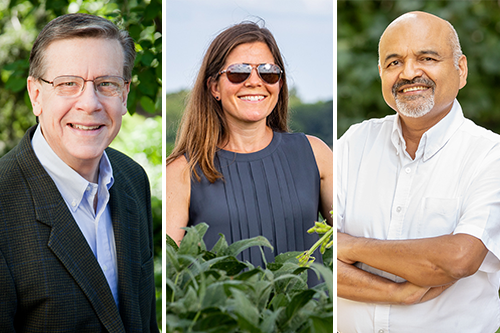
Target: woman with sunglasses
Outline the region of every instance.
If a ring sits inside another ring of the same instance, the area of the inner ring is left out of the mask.
[[[266,237],[274,247],[274,251],[264,249],[266,262],[273,261],[275,255],[289,251],[303,251],[313,245],[318,238],[306,232],[318,218],[318,210],[332,224],[330,212],[333,204],[333,157],[330,148],[318,138],[307,136],[301,133],[289,133],[287,124],[288,104],[288,90],[283,61],[278,46],[269,30],[251,22],[243,22],[227,29],[218,35],[207,50],[181,122],[173,152],[167,159],[166,178],[166,233],[179,243],[184,235],[183,227],[205,222],[210,226],[204,238],[208,250],[212,248],[223,234],[228,243],[261,235]],[[253,265],[265,266],[260,248],[252,248],[242,252],[242,259],[250,261]]]

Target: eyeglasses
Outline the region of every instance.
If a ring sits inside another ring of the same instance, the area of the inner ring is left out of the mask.
[[[265,63],[263,64],[232,64],[225,69],[220,71],[217,75],[221,75],[225,73],[229,81],[235,84],[239,84],[247,80],[250,76],[253,69],[257,69],[257,72],[259,76],[265,83],[269,84],[273,84],[277,83],[280,79],[283,72],[278,65]]]
[[[40,80],[48,84],[51,84],[54,88],[56,95],[67,97],[78,97],[84,90],[87,82],[93,82],[94,90],[103,96],[110,97],[114,97],[119,96],[123,93],[125,85],[129,83],[128,81],[118,76],[104,76],[98,77],[92,80],[85,80],[84,78],[77,76],[58,76],[51,82],[40,78]]]

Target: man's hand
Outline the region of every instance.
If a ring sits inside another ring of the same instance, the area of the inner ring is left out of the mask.
[[[453,283],[444,286],[432,287],[423,287],[417,286],[407,281],[399,284],[399,295],[398,295],[401,300],[398,304],[407,305],[411,305],[425,302],[433,299],[439,296],[443,292],[450,287]]]
[[[435,287],[422,287],[407,281],[406,282],[398,283],[377,275],[367,272],[356,267],[337,260],[337,293],[338,297],[349,299],[354,301],[383,304],[410,305],[428,301],[437,297],[452,284]]]

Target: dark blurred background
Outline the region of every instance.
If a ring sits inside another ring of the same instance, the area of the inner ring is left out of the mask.
[[[431,13],[449,21],[455,28],[459,37],[463,53],[468,57],[468,77],[466,86],[461,89],[457,97],[466,116],[477,124],[500,134],[500,1],[418,1],[414,0],[388,1],[346,1],[338,0],[337,5],[337,57],[338,83],[337,136],[339,137],[353,124],[371,118],[377,118],[396,113],[385,102],[382,96],[377,64],[378,60],[377,50],[379,38],[389,23],[405,12],[418,10]]]

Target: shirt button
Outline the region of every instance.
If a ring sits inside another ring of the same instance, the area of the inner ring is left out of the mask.
[[[107,266],[105,265],[103,265],[103,270],[106,271],[107,271]]]
[[[384,331],[385,330],[381,329],[377,332],[380,333],[384,333]]]
[[[400,213],[402,209],[399,205],[396,209],[396,212],[399,213]]]
[[[76,205],[76,201],[74,201],[71,203],[72,207],[75,207]]]
[[[411,167],[410,169],[409,167],[405,169],[406,173],[410,173],[411,171]]]

